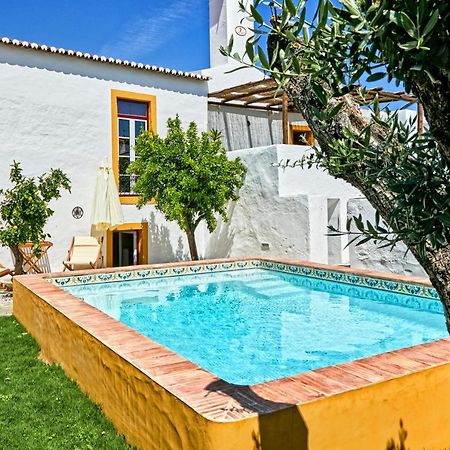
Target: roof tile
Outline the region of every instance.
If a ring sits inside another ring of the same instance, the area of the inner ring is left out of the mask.
[[[168,74],[180,77],[189,78],[202,81],[206,81],[210,78],[208,77],[197,73],[187,72],[151,65],[136,62],[124,61],[110,57],[89,54],[78,51],[39,44],[32,42],[22,41],[15,39],[11,39],[7,37],[0,38],[0,43],[7,45],[12,45],[46,52],[57,53],[68,56],[75,57],[82,59],[92,60],[100,62],[132,67],[143,70]]]

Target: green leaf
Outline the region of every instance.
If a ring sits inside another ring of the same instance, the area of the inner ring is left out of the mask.
[[[255,7],[256,6],[250,5],[251,13],[255,21],[261,25],[264,23],[264,20],[262,16]]]
[[[346,8],[352,15],[357,17],[360,15],[360,11],[358,6],[354,0],[342,0],[342,3]]]
[[[443,215],[438,215],[437,217],[441,222],[447,226],[450,226],[450,216],[442,214]]]
[[[404,44],[399,44],[399,47],[407,51],[414,49],[418,48],[417,47],[418,42],[416,41],[410,41]]]
[[[328,115],[328,118],[331,119],[335,117],[340,111],[344,105],[344,102],[341,102],[334,106]]]
[[[262,66],[265,69],[270,69],[270,66],[267,58],[263,50],[259,45],[257,48],[258,52],[258,56]]]
[[[298,58],[295,56],[293,56],[292,59],[292,63],[295,73],[299,75],[301,74],[301,67]]]
[[[308,45],[310,41],[309,28],[309,26],[305,24],[303,27],[303,39],[305,43],[305,45]]]
[[[379,73],[374,73],[368,76],[366,81],[369,82],[374,82],[383,79],[386,75],[386,73],[382,72],[377,72]]]
[[[437,23],[439,18],[439,11],[437,8],[433,13],[430,19],[426,25],[423,31],[423,36],[425,36],[429,34],[433,29]]]
[[[303,27],[305,20],[306,12],[306,8],[303,8],[300,14],[300,15],[299,19],[297,23],[298,29],[299,30]]]
[[[292,0],[284,0],[284,3],[291,16],[295,17],[297,12],[296,9],[296,8]]]
[[[401,11],[400,14],[400,20],[402,25],[405,30],[411,37],[416,38],[417,38],[417,30],[414,24],[407,14],[403,11]]]
[[[253,62],[255,58],[253,42],[251,40],[247,40],[246,45],[246,52],[250,60]]]
[[[320,84],[314,82],[311,84],[314,91],[321,103],[325,106],[326,106],[328,102],[327,95],[324,89]]]

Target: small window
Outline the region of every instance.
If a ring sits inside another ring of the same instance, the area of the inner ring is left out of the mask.
[[[294,145],[310,145],[310,146],[314,144],[314,138],[311,130],[308,125],[290,125],[290,143]]]
[[[129,116],[145,118],[147,120],[148,111],[148,107],[147,103],[118,99],[118,114],[124,116]]]
[[[136,177],[132,175],[127,174],[127,169],[130,163],[135,160],[134,148],[136,140],[141,132],[148,129],[148,103],[131,101],[119,99],[117,102],[118,116],[118,149],[119,147],[118,157],[119,193],[122,195],[128,195],[132,194],[133,186],[136,181]]]

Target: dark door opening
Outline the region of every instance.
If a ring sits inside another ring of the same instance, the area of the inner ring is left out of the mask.
[[[113,261],[113,267],[119,267],[124,266],[137,265],[139,261],[139,235],[140,231],[131,230],[129,231],[115,231],[112,233]]]

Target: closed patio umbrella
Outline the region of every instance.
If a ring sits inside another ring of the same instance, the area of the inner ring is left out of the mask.
[[[115,226],[123,223],[123,215],[117,187],[114,179],[114,175],[112,169],[104,164],[102,164],[99,169],[97,176],[93,208],[92,213],[91,222],[98,231],[105,231]]]

